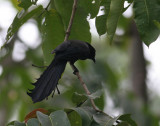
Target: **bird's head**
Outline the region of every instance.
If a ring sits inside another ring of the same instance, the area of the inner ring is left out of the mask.
[[[95,54],[96,52],[95,48],[88,43],[87,43],[89,47],[90,53],[89,59],[90,57],[91,61],[92,59],[94,63],[96,62],[95,58]]]
[[[92,59],[95,64],[96,62],[95,58],[94,57],[93,59]]]

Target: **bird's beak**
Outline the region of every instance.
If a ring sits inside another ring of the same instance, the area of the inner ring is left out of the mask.
[[[95,64],[96,62],[96,60],[94,58],[92,59]]]

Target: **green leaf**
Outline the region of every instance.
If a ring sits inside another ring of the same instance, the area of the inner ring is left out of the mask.
[[[97,107],[101,110],[103,110],[105,106],[105,100],[106,102],[105,97],[105,96],[104,92],[103,92],[100,97],[95,99],[94,101]]]
[[[16,121],[12,121],[8,123],[7,126],[13,126],[15,122]]]
[[[129,114],[125,114],[123,115],[122,115],[118,118],[119,120],[124,121],[131,125],[132,126],[137,126],[136,122],[132,119],[131,120],[131,115]]]
[[[93,119],[92,120],[92,115],[96,113],[94,110],[88,107],[77,107],[79,108],[74,108],[74,109],[78,114],[79,112],[80,117],[81,115],[82,122],[82,126],[90,126],[91,123]]]
[[[32,5],[34,4],[35,6],[38,0],[18,0],[18,4],[19,2],[18,6],[25,9],[26,10]]]
[[[134,1],[132,0],[125,0],[129,3],[132,3]]]
[[[42,113],[38,111],[37,112],[37,117],[42,126],[53,126],[49,117],[49,116]]]
[[[160,4],[159,0],[135,0],[134,2],[134,7],[133,5],[134,10],[134,13],[135,17],[134,17],[138,30],[139,33],[141,38],[144,43],[148,46],[157,39],[160,33],[160,29],[158,29],[154,23],[154,20],[158,21],[159,23],[160,19],[160,15],[159,17],[160,11]]]
[[[42,39],[43,43],[42,46],[44,57],[44,63],[45,65],[49,65],[50,63],[53,59],[53,54],[51,54],[51,51],[54,49],[65,40],[64,39],[65,34],[63,24],[59,15],[56,11],[52,9],[53,10],[47,11],[45,11],[41,17],[41,19],[39,23],[40,23],[41,27],[40,27],[42,35]]]
[[[97,122],[93,121],[92,122],[90,126],[100,126]]]
[[[116,73],[112,70],[108,64],[101,61],[96,61],[98,62],[95,67],[95,69],[97,73],[102,78],[100,79],[105,81],[107,85],[105,86],[108,86],[111,91],[113,92],[117,89],[118,83],[117,77]]]
[[[98,0],[83,0],[79,1],[78,5],[82,8],[89,14],[90,14],[90,18],[92,19],[93,18],[97,16],[95,15],[97,15],[99,11],[100,3],[102,1]]]
[[[25,115],[27,111],[27,107],[26,103],[22,102],[21,107],[20,105],[19,113],[18,120],[23,121],[24,119],[24,115]],[[26,78],[26,80],[27,80],[27,79]]]
[[[50,118],[52,122],[52,125],[55,126],[71,126],[68,118],[66,113],[64,111],[60,110],[56,111],[50,114]]]
[[[97,16],[95,22],[96,28],[99,35],[100,36],[106,33],[106,24],[107,16],[105,15],[100,15],[102,16]]]
[[[8,29],[7,33],[6,40],[5,44],[9,41],[18,30],[24,23],[32,17],[36,15],[37,15],[42,12],[43,8],[42,6],[38,6],[38,7],[34,9],[29,12],[25,11],[24,9],[17,13],[17,14],[12,23]]]
[[[102,0],[100,5],[104,7],[104,9],[103,9],[106,16],[107,18],[110,10],[111,0]]]
[[[109,116],[103,113],[98,113],[94,115],[93,114],[93,118],[95,122],[96,122],[101,126],[109,126],[110,122],[113,118],[112,118]]]
[[[106,27],[107,25],[107,40],[110,44],[112,41],[114,36],[117,26],[118,21],[120,16],[121,16],[123,10],[124,0],[117,0],[119,1],[115,0],[112,0],[111,2],[109,14],[107,18]]]
[[[154,23],[157,27],[158,28],[160,29],[160,22],[159,22],[155,20],[154,19]]]
[[[100,98],[100,97],[102,94],[102,90],[97,90],[97,91],[93,93],[90,95],[88,95],[90,99],[93,99]]]
[[[131,2],[127,7],[123,8],[122,14],[123,13],[133,4]]]
[[[89,24],[86,18],[87,18],[88,14],[83,7],[84,6],[82,6],[78,4],[78,6],[76,10],[76,13],[74,18],[73,23],[71,30],[71,32],[69,38],[69,39],[80,40],[88,42],[91,42],[91,37]],[[67,0],[67,3],[66,0],[56,0],[54,1],[56,9],[60,15],[62,19],[64,26],[65,32],[67,29],[68,25],[72,10],[73,0]],[[79,2],[81,2],[80,0]]]
[[[90,95],[83,94],[79,94],[76,92],[73,93],[72,98],[73,103],[74,103],[78,106],[79,106],[85,102],[88,98],[91,99],[96,99],[101,97],[102,93],[102,92],[103,91],[99,90],[95,92]]]
[[[112,118],[104,123],[106,124],[104,125],[109,126],[113,126],[113,125],[117,120],[119,117],[120,116],[116,116],[118,117]]]
[[[79,106],[81,104],[85,102],[88,98],[87,96],[83,94],[79,94],[76,92],[74,92],[72,96],[72,99],[73,103],[74,103]]]
[[[33,119],[29,119],[27,122],[27,126],[40,126],[40,125],[39,121],[35,118],[31,118]]]
[[[106,25],[107,18],[109,14],[110,10],[110,8],[111,0],[102,0],[101,2],[101,6],[102,6],[105,8],[101,10],[104,10],[104,14],[96,17],[95,23],[97,31],[99,35],[100,36],[106,33],[107,30]]]
[[[32,4],[31,0],[19,0],[19,2],[18,6],[25,9],[26,11]]]
[[[118,125],[116,126],[131,126],[126,122],[122,122],[118,123]]]
[[[17,0],[12,0],[9,2],[11,2],[13,6],[16,10],[20,11],[21,9],[18,5],[20,2]]]
[[[72,111],[68,113],[68,117],[70,121],[71,125],[72,126],[82,126],[82,120],[80,116],[76,111],[72,110],[69,111]]]
[[[37,111],[38,111],[44,114],[48,114],[49,112],[49,111],[42,108],[37,108],[39,109],[36,109],[30,112],[26,115],[24,119],[26,123],[29,119],[33,118],[36,118],[37,116]]]
[[[71,33],[69,39],[73,39],[85,41],[90,43],[91,41],[91,35],[90,31],[89,22],[87,20],[88,13],[84,11],[84,8],[80,6],[78,6],[76,12],[75,17],[73,23],[72,30],[71,28]]]
[[[41,66],[45,65],[44,64],[44,60],[43,62],[42,55],[44,54],[40,53],[41,47],[40,47],[35,50],[30,49],[26,51],[26,58],[30,60],[32,63],[33,64]],[[29,88],[29,87],[28,86],[28,88]]]
[[[15,121],[14,124],[14,126],[26,126],[25,123],[20,123],[22,122]]]

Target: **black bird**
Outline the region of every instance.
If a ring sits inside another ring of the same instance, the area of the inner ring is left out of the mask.
[[[80,59],[81,60],[90,59],[94,61],[95,63],[95,49],[89,43],[78,40],[69,40],[67,41],[66,41],[61,44],[54,49],[52,53],[55,53],[55,56],[52,62],[51,63],[42,74],[38,80],[34,83],[32,83],[35,87],[35,88],[30,90],[27,93],[32,99],[34,103],[39,102],[46,98],[57,88],[57,92],[58,90],[57,85],[59,80],[61,77],[62,73],[63,73],[65,68],[68,61],[73,65],[75,69],[74,74],[78,71],[74,65],[75,62]]]

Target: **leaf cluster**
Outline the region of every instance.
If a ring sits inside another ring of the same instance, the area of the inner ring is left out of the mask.
[[[108,115],[102,112],[95,111],[93,108],[84,106],[78,106],[80,107],[73,108],[69,108],[58,110],[50,110],[38,109],[34,110],[27,115],[25,119],[25,123],[23,123],[16,121],[11,122],[6,126],[40,126],[38,125],[45,126],[88,126],[120,126],[125,124],[125,126],[137,126],[135,122],[131,119],[130,114],[126,114],[115,117],[111,117]],[[75,93],[72,98],[73,102],[77,104],[82,103],[86,100],[87,100],[87,96],[86,96],[82,94]],[[89,97],[96,98],[100,96],[94,94],[99,94],[100,91],[98,91]]]

